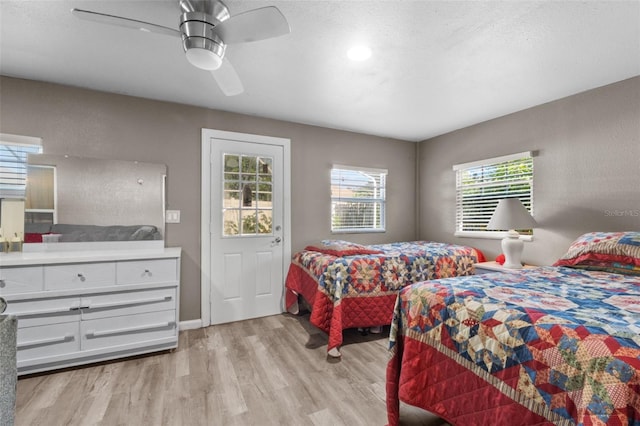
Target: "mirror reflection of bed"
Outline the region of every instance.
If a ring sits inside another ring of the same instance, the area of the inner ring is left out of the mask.
[[[27,183],[24,200],[12,200],[14,209],[17,203],[19,212],[12,216],[24,218],[22,233],[24,241],[24,251],[40,251],[42,243],[59,243],[121,241],[163,241],[164,231],[164,189],[167,166],[161,164],[41,154],[28,156]],[[13,229],[12,234],[20,231],[20,226],[6,224],[5,229]]]

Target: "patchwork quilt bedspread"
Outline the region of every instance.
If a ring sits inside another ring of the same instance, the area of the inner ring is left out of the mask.
[[[402,290],[396,302],[390,338],[391,357],[387,369],[387,407],[389,426],[398,425],[399,401],[434,412],[454,425],[527,425],[550,424],[611,425],[640,425],[640,277],[559,267],[544,267],[533,270],[473,276],[417,283]]]
[[[438,278],[473,274],[474,265],[482,254],[471,247],[426,241],[415,241],[365,246],[380,253],[348,256],[339,256],[312,250],[304,250],[294,254],[286,281],[286,304],[288,308],[296,302],[299,294],[311,305],[311,323],[329,334],[328,351],[342,344],[342,329],[377,326],[390,324],[398,290],[410,283]]]

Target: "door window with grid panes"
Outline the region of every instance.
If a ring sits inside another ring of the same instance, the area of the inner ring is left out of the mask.
[[[236,237],[260,235],[269,235],[273,233],[272,225],[273,219],[272,213],[273,175],[273,158],[264,156],[256,156],[225,153],[223,157],[223,237]]]

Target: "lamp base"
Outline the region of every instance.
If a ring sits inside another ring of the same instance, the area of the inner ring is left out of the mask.
[[[521,257],[525,243],[519,239],[519,234],[515,231],[510,230],[507,237],[502,240],[501,244],[502,250],[505,256],[505,262],[502,266],[508,269],[522,269]]]

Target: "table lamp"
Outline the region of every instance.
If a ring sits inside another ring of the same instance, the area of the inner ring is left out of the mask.
[[[522,269],[521,257],[524,246],[524,242],[519,239],[520,235],[515,229],[529,229],[538,225],[531,215],[518,198],[507,198],[499,200],[498,204],[488,224],[486,229],[491,230],[508,230],[507,236],[502,240],[501,245],[505,258],[504,268],[513,269]]]

